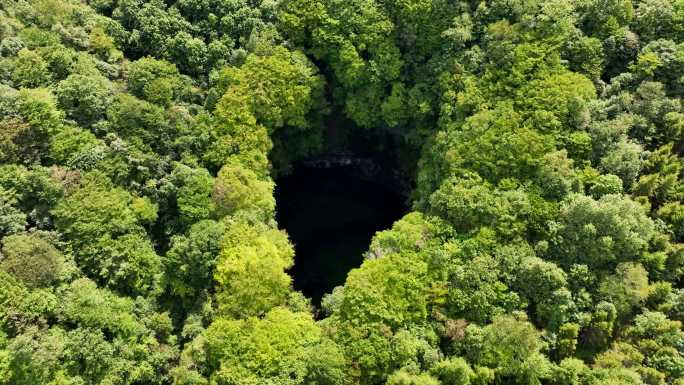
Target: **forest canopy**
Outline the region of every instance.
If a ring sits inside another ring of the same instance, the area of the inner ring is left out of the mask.
[[[0,385],[684,385],[684,0],[0,0]],[[294,244],[276,220],[275,182],[297,162],[329,152],[331,124],[348,143],[391,161],[410,187],[410,212],[371,239],[363,263],[317,305],[294,287],[289,272],[295,262]]]

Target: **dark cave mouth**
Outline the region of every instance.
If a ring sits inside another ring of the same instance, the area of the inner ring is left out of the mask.
[[[277,219],[280,227],[287,231],[295,248],[295,263],[289,272],[293,278],[294,288],[310,298],[315,306],[319,305],[323,295],[332,291],[334,287],[344,284],[349,271],[361,265],[374,233],[389,228],[408,211],[406,199],[398,188],[378,180],[358,165],[314,165],[310,163],[294,165],[291,173],[276,180]]]

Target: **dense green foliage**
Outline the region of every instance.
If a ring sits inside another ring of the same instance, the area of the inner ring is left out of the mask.
[[[684,0],[148,0],[0,0],[0,385],[317,385],[541,385],[684,385],[684,103]],[[326,151],[326,118],[332,115],[353,124],[352,140],[372,150],[377,137],[402,146],[392,153],[413,182],[412,212],[373,238],[363,264],[349,273],[346,283],[323,298],[318,321],[309,300],[292,289],[293,246],[275,221],[274,178],[299,159]]]

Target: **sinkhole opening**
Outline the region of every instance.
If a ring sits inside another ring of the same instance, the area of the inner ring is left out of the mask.
[[[334,287],[344,284],[349,271],[361,265],[364,253],[368,250],[373,235],[378,231],[387,229],[407,212],[406,199],[398,188],[389,184],[365,170],[363,165],[330,165],[331,162],[323,161],[324,167],[319,164],[300,164],[293,167],[292,172],[276,180],[277,219],[280,227],[287,231],[295,248],[295,263],[290,271],[295,289],[300,291],[309,298],[315,306],[319,306],[323,295],[331,292]]]

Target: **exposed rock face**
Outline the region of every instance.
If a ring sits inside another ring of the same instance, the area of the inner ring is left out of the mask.
[[[359,156],[349,151],[340,151],[338,152],[333,152],[305,160],[299,162],[302,167],[309,168],[323,169],[342,168],[351,175],[358,178],[369,182],[376,183],[392,188],[404,197],[408,199],[411,191],[411,185],[407,176],[397,169],[384,167],[371,158]]]

